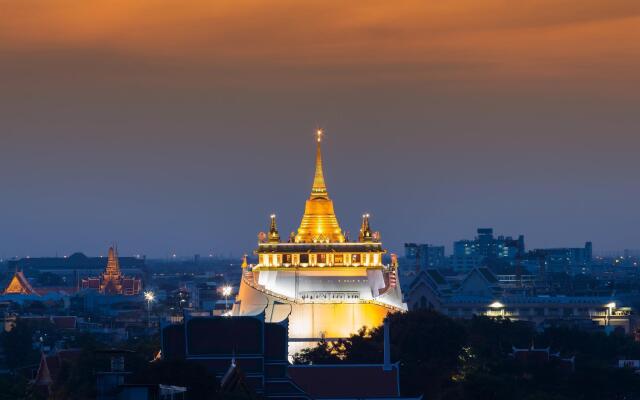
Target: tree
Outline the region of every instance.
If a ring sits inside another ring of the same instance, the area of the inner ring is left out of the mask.
[[[463,326],[449,318],[430,310],[419,310],[406,313],[397,313],[389,316],[391,351],[392,361],[400,362],[401,386],[404,395],[424,394],[430,398],[451,382],[451,377],[458,372],[461,361],[460,356],[466,340],[466,334]],[[383,361],[384,336],[382,326],[368,331],[364,329],[347,339],[329,343],[322,341],[315,348],[307,349],[293,357],[296,363],[334,363],[338,362],[355,363],[379,363]]]
[[[108,371],[108,361],[98,356],[97,351],[102,345],[89,336],[84,336],[77,342],[82,344],[82,350],[78,360],[73,363],[63,363],[60,368],[57,379],[53,384],[51,390],[52,390],[51,399],[87,400],[95,398],[96,394],[96,377],[95,373],[99,371]]]
[[[640,358],[640,346],[630,335],[596,333],[567,328],[551,328],[538,334],[530,323],[483,317],[475,317],[469,320],[453,320],[432,311],[422,310],[389,316],[392,360],[400,362],[401,385],[402,394],[412,396],[421,394],[430,399],[455,400],[509,400],[513,399],[538,400],[594,400],[598,399],[627,400],[640,399],[640,378],[630,370],[616,369],[615,362],[619,356],[636,359]],[[322,341],[315,347],[299,353],[294,359],[297,363],[382,363],[383,345],[383,329],[379,327],[368,331],[364,329],[347,339],[331,342]],[[565,357],[575,356],[575,371],[570,371],[557,357],[541,363],[522,363],[511,357],[512,347],[527,348],[533,345],[537,348],[548,347]]]
[[[37,364],[39,357],[39,353],[32,348],[32,338],[35,330],[30,326],[22,321],[18,320],[16,324],[11,331],[0,334],[0,338],[4,349],[7,365],[11,370],[33,364]]]
[[[467,333],[461,324],[449,318],[430,310],[422,310],[401,314],[390,315],[391,352],[392,360],[400,362],[401,386],[403,395],[416,395],[423,394],[429,398],[433,398],[448,386],[452,385],[452,377],[460,371],[462,351],[467,341]],[[378,342],[382,340],[382,328],[377,328],[376,337]]]
[[[34,391],[26,379],[23,376],[17,375],[0,375],[0,400],[14,400],[18,399],[25,400],[44,400],[44,396]]]
[[[293,364],[334,364],[341,361],[333,350],[333,344],[323,339],[317,343],[316,347],[306,348],[299,352],[293,355]]]

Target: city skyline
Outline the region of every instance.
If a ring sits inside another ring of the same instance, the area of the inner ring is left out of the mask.
[[[363,212],[371,213],[373,229],[381,231],[389,251],[400,252],[403,242],[425,242],[450,246],[453,241],[473,236],[477,227],[493,227],[498,234],[527,236],[527,247],[578,246],[593,240],[595,252],[640,247],[635,149],[639,146],[638,85],[640,4],[632,1],[524,1],[518,9],[500,1],[431,3],[346,5],[341,2],[281,3],[288,11],[271,5],[192,2],[177,8],[150,2],[61,2],[36,1],[4,8],[0,20],[0,209],[0,256],[100,254],[115,240],[124,253],[154,256],[206,254],[212,250],[239,255],[253,250],[259,232],[268,230],[269,215],[276,212],[283,233],[294,230],[303,211],[304,192],[313,178],[313,161],[308,152],[316,127],[325,128],[326,177],[343,227],[354,235]]]

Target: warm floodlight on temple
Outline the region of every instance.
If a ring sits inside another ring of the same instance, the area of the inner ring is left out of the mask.
[[[282,239],[277,226],[275,214],[270,215],[269,233],[260,233],[258,246],[255,252],[259,262],[254,266],[248,266],[245,257],[240,288],[234,307],[234,315],[255,315],[263,313],[269,322],[278,322],[289,318],[290,353],[313,344],[322,338],[329,339],[348,337],[364,326],[371,328],[381,325],[387,314],[406,310],[398,280],[396,256],[392,255],[390,264],[383,264],[383,256],[386,252],[380,241],[380,234],[371,230],[369,213],[363,215],[357,240],[350,240],[340,226],[325,184],[321,147],[323,131],[319,129],[316,133],[316,157],[313,184],[297,231]]]

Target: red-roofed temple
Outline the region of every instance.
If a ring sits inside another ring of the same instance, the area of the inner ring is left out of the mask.
[[[117,251],[114,247],[110,247],[108,257],[107,265],[104,272],[98,277],[90,277],[82,280],[81,289],[91,289],[98,290],[101,294],[120,295],[138,295],[142,289],[142,281],[138,278],[123,275],[120,269]]]

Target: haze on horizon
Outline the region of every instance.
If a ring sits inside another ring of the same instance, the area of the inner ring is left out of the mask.
[[[0,257],[73,253],[104,254],[108,245],[116,240],[122,253],[155,256],[251,252],[258,232],[267,229],[269,213],[276,212],[282,234],[297,229],[313,175],[313,130],[319,125],[325,129],[324,155],[327,184],[342,228],[356,234],[361,213],[368,212],[386,247],[398,253],[406,240],[451,245],[451,241],[474,236],[476,227],[494,227],[497,234],[526,236],[527,247],[580,246],[592,239],[596,251],[640,248],[637,171],[639,136],[640,3],[632,0],[419,1],[346,3],[341,1],[209,2],[28,0],[0,0]]]

